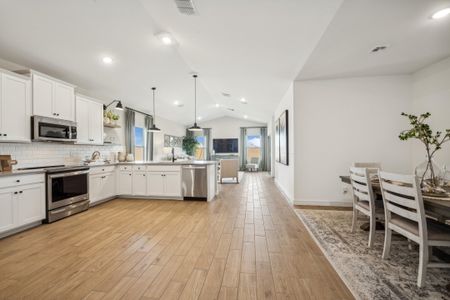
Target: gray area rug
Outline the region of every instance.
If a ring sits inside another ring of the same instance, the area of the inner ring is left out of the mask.
[[[316,240],[333,266],[357,299],[450,299],[450,294],[446,287],[450,282],[450,269],[427,269],[426,287],[422,288],[416,287],[419,248],[413,243],[413,248],[409,251],[406,239],[400,236],[393,235],[393,244],[391,250],[391,258],[383,261],[381,257],[383,251],[384,231],[377,231],[375,244],[372,249],[367,248],[368,238],[368,232],[362,231],[359,227],[366,219],[359,220],[358,229],[355,233],[351,233],[351,225],[352,211],[347,211],[296,209],[296,213]]]

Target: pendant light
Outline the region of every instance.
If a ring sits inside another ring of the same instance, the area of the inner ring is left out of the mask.
[[[196,90],[197,92],[196,84],[198,75],[194,74],[193,76],[194,80],[194,98],[195,102],[194,109],[195,109],[194,114],[194,125],[187,130],[192,131],[202,131],[202,128],[198,126],[196,122],[197,118],[196,111],[197,111],[197,107],[196,100],[197,102],[196,95]]]
[[[150,132],[158,132],[162,131],[160,129],[156,127],[155,122],[156,124],[156,120],[155,103],[155,93],[156,87],[152,87],[153,99],[153,124],[151,128],[147,130]]]

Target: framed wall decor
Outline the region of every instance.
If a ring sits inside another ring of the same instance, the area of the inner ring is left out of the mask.
[[[280,151],[279,158],[279,162],[286,165],[289,165],[289,135],[288,137],[289,132],[288,115],[288,110],[285,110],[281,115],[278,120],[279,124],[279,153]]]
[[[276,119],[275,122],[275,131],[274,148],[274,153],[276,162],[280,162],[280,143],[279,145],[280,137],[280,133],[279,128],[280,130],[279,123],[279,119]]]

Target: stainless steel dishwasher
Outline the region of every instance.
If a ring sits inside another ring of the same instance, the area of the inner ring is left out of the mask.
[[[207,165],[183,165],[182,168],[182,195],[185,200],[194,199],[198,199],[207,200]]]

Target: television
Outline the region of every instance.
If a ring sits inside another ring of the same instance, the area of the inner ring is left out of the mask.
[[[238,153],[238,139],[236,138],[230,138],[226,139],[213,139],[213,148],[216,154],[227,153]]]

